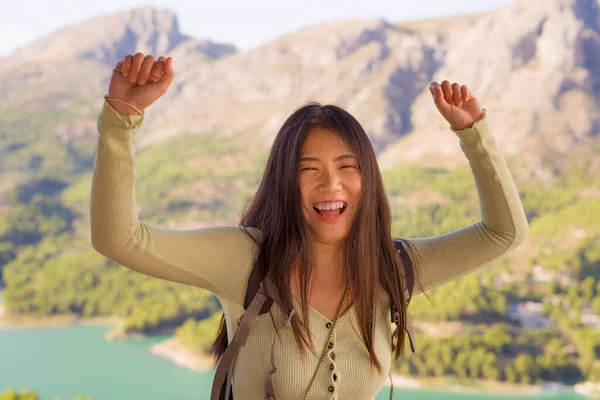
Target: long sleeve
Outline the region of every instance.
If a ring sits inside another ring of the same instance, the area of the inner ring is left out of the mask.
[[[247,279],[254,257],[255,245],[241,227],[215,227],[186,230],[177,230],[154,226],[138,220],[135,210],[135,139],[145,115],[131,116],[120,114],[105,100],[97,122],[99,137],[92,179],[90,212],[92,245],[100,253],[126,267],[144,274],[166,280],[195,286],[209,290],[221,298],[239,302],[244,296]]]
[[[488,110],[484,110],[484,116],[470,127],[460,131],[450,128],[459,138],[461,148],[468,160],[474,177],[480,204],[481,221],[454,231],[430,238],[409,238],[409,242],[414,245],[414,249],[407,249],[412,260],[420,275],[424,291],[465,275],[485,265],[520,244],[528,234],[529,228],[525,213],[516,187],[503,156],[489,127],[486,116]]]

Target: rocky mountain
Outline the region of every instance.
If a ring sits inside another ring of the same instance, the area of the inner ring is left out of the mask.
[[[105,91],[112,68],[127,54],[139,51],[148,54],[167,54],[177,59],[179,68],[185,68],[185,63],[194,64],[208,62],[238,52],[233,45],[215,43],[209,40],[197,40],[180,32],[176,15],[167,9],[143,7],[94,18],[59,30],[15,50],[5,58],[0,58],[0,91],[3,95],[0,101],[0,109],[25,105],[29,109],[35,109],[39,106],[46,108],[64,108],[72,105],[66,98],[93,99]]]
[[[40,173],[49,166],[43,150],[33,151],[41,136],[83,163],[79,170],[90,169],[97,132],[95,123],[114,64],[126,54],[140,52],[172,56],[177,75],[169,92],[149,109],[138,143],[141,149],[182,133],[230,136],[250,146],[268,146],[285,118],[302,103],[313,100],[341,105],[359,119],[372,139],[383,167],[405,162],[452,165],[463,160],[457,140],[433,105],[427,84],[446,79],[468,85],[486,109],[495,134],[507,156],[518,155],[524,166],[544,169],[549,156],[553,160],[578,149],[594,149],[600,133],[600,0],[519,0],[500,10],[458,17],[399,23],[376,19],[337,21],[311,26],[279,38],[250,51],[240,52],[230,45],[197,40],[180,33],[176,16],[166,9],[146,7],[103,16],[69,26],[18,49],[0,61],[0,126],[4,139],[0,140],[0,155],[19,153],[20,162],[0,163],[0,170]],[[31,116],[45,114],[57,120],[35,133]]]
[[[489,113],[495,135],[499,139],[506,154],[524,156],[528,162],[537,162],[546,154],[553,154],[557,159],[575,150],[600,133],[600,113],[598,109],[600,97],[600,3],[596,0],[547,0],[535,1],[521,0],[504,9],[481,18],[466,30],[461,40],[456,40],[449,48],[439,69],[432,75],[432,80],[450,79],[467,83]],[[445,121],[431,117],[429,92],[422,92],[411,105],[411,115],[414,128],[406,138],[389,147],[381,157],[384,164],[393,163],[402,148],[402,158],[414,159],[429,153],[454,154],[457,150],[452,135],[444,135],[441,131],[446,129]],[[435,150],[429,144],[435,142]]]
[[[216,44],[206,40],[200,41],[181,33],[176,15],[169,10],[144,7],[120,12],[95,18],[91,20],[65,27],[28,45],[18,48],[9,56],[9,61],[34,63],[39,62],[50,62],[65,59],[69,61],[91,59],[109,65],[116,63],[122,59],[123,55],[135,48],[138,51],[151,54],[176,53],[180,52],[186,54],[197,52],[208,58],[215,58],[236,52],[235,46]],[[186,50],[178,50],[179,46]]]

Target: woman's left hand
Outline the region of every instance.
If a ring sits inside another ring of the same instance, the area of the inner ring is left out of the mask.
[[[477,99],[470,91],[466,85],[460,85],[457,83],[450,84],[446,79],[441,85],[435,81],[430,84],[430,91],[434,98],[434,103],[439,111],[455,130],[461,130],[472,126],[474,122],[482,118],[484,113]]]

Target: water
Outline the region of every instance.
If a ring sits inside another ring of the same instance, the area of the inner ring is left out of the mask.
[[[44,400],[52,400],[57,396],[71,398],[79,394],[92,396],[97,400],[131,399],[154,400],[191,400],[208,399],[213,373],[200,373],[179,367],[167,360],[149,353],[150,346],[169,337],[165,336],[139,340],[106,341],[103,335],[111,329],[104,326],[75,325],[57,328],[0,330],[0,392],[8,388],[36,390]],[[488,396],[481,394],[465,394],[395,388],[394,399],[428,400],[455,399],[534,400],[550,399],[580,400],[585,398],[569,392],[552,395],[530,397],[504,396]],[[388,399],[388,389],[386,388],[377,396],[377,400]]]

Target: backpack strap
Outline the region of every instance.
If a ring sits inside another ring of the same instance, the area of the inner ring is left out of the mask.
[[[407,287],[409,295],[409,301],[412,296],[414,287],[414,270],[412,262],[408,254],[401,241],[397,240],[394,240],[393,243],[401,257],[404,267],[403,273],[405,278],[407,282]]]
[[[406,284],[404,292],[405,306],[407,308],[412,297],[414,286],[414,270],[412,262],[401,241],[395,239],[393,243],[402,260],[403,266],[402,274]],[[399,335],[399,312],[393,304],[393,299],[390,300],[391,308],[391,322],[395,323],[396,327],[391,337],[392,345],[392,352],[395,351],[394,339]],[[408,319],[406,322],[406,331],[408,335],[412,352],[414,353],[416,345],[414,338],[414,332]],[[389,374],[390,382],[390,391],[389,400],[393,400],[393,382],[390,368]]]
[[[238,351],[245,344],[255,320],[261,315],[269,312],[273,304],[276,303],[282,306],[278,292],[274,283],[266,276],[263,280],[263,275],[256,264],[251,273],[248,282],[244,305],[246,311],[238,320],[238,328],[232,340],[218,361],[211,393],[211,400],[234,400],[231,392],[234,361]],[[265,392],[265,399],[275,400],[273,378],[277,371],[275,364],[275,336],[271,348],[271,357],[272,370],[267,373],[264,384]],[[291,327],[289,321],[296,311],[292,310],[284,327]]]
[[[255,263],[255,264],[251,271],[248,281],[244,302],[244,308],[246,311],[249,307],[259,289],[261,284],[265,279],[266,275],[262,268],[260,268],[259,263]],[[273,298],[268,297],[258,315],[266,314],[271,308],[273,303]]]
[[[277,372],[277,368],[275,364],[275,354],[276,340],[279,336],[279,332],[275,326],[276,332],[273,338],[270,353],[271,369],[265,377],[264,384],[264,391],[265,393],[264,400],[276,400],[273,378]],[[275,284],[269,278],[265,278],[264,283],[267,295],[277,304],[279,305],[283,312],[283,304],[282,302]],[[284,328],[291,328],[291,319],[296,311],[292,308],[289,313],[287,313],[288,316],[284,324]]]
[[[404,291],[405,307],[407,308],[412,297],[414,286],[414,270],[412,262],[401,241],[394,239],[393,243],[401,257],[404,268],[403,267],[402,274],[406,282],[406,286]],[[392,303],[391,311],[391,322],[396,323],[396,329],[392,337],[392,341],[400,333],[398,328],[399,316],[399,312]],[[414,332],[410,323],[407,320],[406,328],[409,338],[411,349],[413,353],[415,352],[416,342],[415,344]]]
[[[238,320],[238,328],[232,340],[228,345],[226,349],[217,362],[216,370],[211,392],[211,400],[219,400],[223,383],[226,382],[226,399],[229,399],[229,391],[231,387],[232,371],[233,363],[238,352],[241,346],[245,345],[247,339],[252,327],[268,298],[264,285],[260,283],[259,288],[245,312]]]

